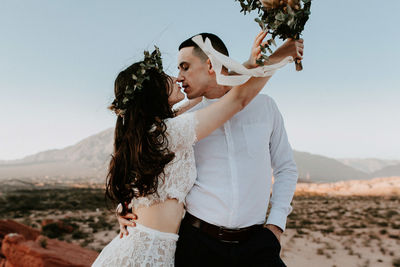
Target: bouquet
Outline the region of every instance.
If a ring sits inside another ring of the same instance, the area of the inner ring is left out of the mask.
[[[310,14],[311,0],[234,0],[240,2],[241,10],[244,14],[249,13],[254,10],[258,10],[258,18],[255,19],[263,30],[268,31],[272,36],[265,45],[261,45],[261,49],[263,53],[260,59],[257,60],[257,64],[261,65],[269,58],[266,54],[267,49],[272,55],[271,45],[276,46],[275,40],[276,36],[283,40],[288,38],[299,39]],[[303,69],[302,64],[300,60],[296,60],[296,70],[299,71]]]

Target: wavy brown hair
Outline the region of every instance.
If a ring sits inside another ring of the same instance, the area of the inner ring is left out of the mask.
[[[128,203],[132,198],[145,196],[150,194],[157,193],[157,189],[160,175],[163,180],[164,167],[175,157],[174,153],[168,150],[168,141],[166,135],[166,128],[165,119],[173,117],[174,113],[168,101],[169,93],[172,89],[172,79],[166,74],[155,69],[151,69],[146,72],[150,79],[144,81],[140,90],[135,90],[123,117],[118,116],[115,128],[114,139],[114,149],[110,163],[106,183],[106,197],[114,203]],[[113,109],[114,104],[123,101],[126,88],[133,88],[134,84],[132,77],[140,67],[141,62],[137,62],[120,72],[115,81],[114,89],[115,99],[109,109]],[[124,214],[126,211],[126,207],[124,204]]]

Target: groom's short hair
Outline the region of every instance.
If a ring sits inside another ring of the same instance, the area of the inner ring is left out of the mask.
[[[224,43],[217,35],[210,33],[199,33],[182,42],[179,47],[178,51],[186,47],[194,47],[193,53],[205,61],[208,57],[207,56],[202,50],[192,39],[194,37],[199,35],[202,36],[203,41],[205,41],[207,37],[208,38],[209,38],[214,49],[223,54],[229,57],[229,53],[227,48]]]

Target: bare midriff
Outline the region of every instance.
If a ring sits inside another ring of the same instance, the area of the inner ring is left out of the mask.
[[[153,229],[163,232],[174,233],[178,233],[180,225],[184,211],[184,207],[183,203],[179,203],[177,199],[167,199],[166,201],[154,204],[148,207],[143,207],[132,210],[139,218],[135,221],[140,224]]]

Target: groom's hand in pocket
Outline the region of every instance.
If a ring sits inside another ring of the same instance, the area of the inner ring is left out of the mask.
[[[120,238],[122,238],[125,234],[126,236],[129,234],[127,230],[127,226],[134,227],[136,226],[136,224],[133,220],[137,220],[137,215],[136,215],[132,213],[128,213],[125,215],[118,215],[117,218],[120,228]]]
[[[283,232],[281,228],[275,225],[271,224],[267,224],[265,225],[264,226],[264,227],[270,230],[276,237],[280,244],[280,239],[281,235]]]

